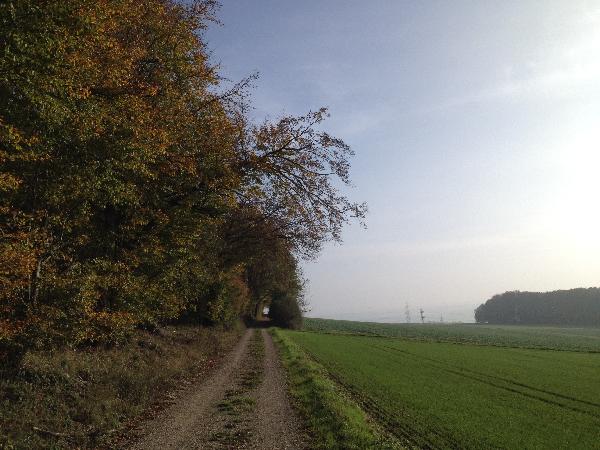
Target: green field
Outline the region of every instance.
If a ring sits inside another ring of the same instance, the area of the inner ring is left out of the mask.
[[[285,331],[284,335],[302,348],[327,371],[328,376],[347,388],[353,398],[386,430],[410,446],[421,448],[449,448],[570,449],[600,449],[600,354],[582,352],[556,351],[436,342],[324,333]]]
[[[442,342],[453,342],[500,346],[591,352],[600,352],[600,328],[589,328],[538,326],[494,325],[480,324],[402,324],[363,322],[309,318],[304,318],[304,329],[308,331],[348,333],[391,337],[395,337]]]

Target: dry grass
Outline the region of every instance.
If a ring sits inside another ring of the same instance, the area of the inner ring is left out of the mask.
[[[158,335],[140,331],[134,334],[128,344],[110,349],[62,350],[51,353],[31,353],[26,356],[22,369],[16,377],[0,378],[0,448],[17,449],[58,448],[89,448],[110,446],[110,441],[133,419],[165,399],[165,394],[188,377],[208,372],[220,357],[231,348],[239,336],[239,330],[228,331],[210,328],[180,326],[164,328]]]

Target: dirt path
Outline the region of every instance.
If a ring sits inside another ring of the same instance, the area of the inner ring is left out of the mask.
[[[261,333],[263,338],[265,355],[264,362],[264,379],[258,390],[257,406],[258,432],[253,438],[250,449],[290,449],[307,448],[307,441],[301,429],[299,420],[289,401],[284,373],[274,344],[271,335],[262,328]]]
[[[285,378],[272,338],[264,329],[259,332],[249,328],[220,368],[206,380],[183,391],[173,404],[162,412],[154,419],[142,425],[137,434],[143,437],[130,448],[137,449],[260,449],[278,450],[307,448],[307,440],[297,416],[290,403],[287,393]]]

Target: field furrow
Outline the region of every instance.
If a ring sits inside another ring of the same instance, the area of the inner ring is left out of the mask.
[[[361,407],[388,432],[412,447],[432,449],[450,448],[589,449],[600,449],[600,355],[595,353],[540,350],[507,347],[419,341],[359,335],[306,332],[286,332],[287,336],[299,345],[329,372],[330,377],[344,387]]]
[[[372,346],[375,348],[392,353],[397,352],[401,353],[403,357],[412,357],[432,367],[437,370],[484,383],[499,389],[503,389],[509,392],[524,396],[574,411],[600,418],[600,404],[594,402],[588,401],[546,390],[512,380],[468,369],[464,367],[453,365],[391,347],[383,346]]]

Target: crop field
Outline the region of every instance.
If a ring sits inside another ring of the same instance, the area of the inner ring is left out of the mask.
[[[478,324],[404,324],[361,322],[338,320],[308,318],[304,320],[304,330],[331,333],[346,333],[405,338],[441,342],[452,342],[499,346],[561,350],[589,352],[600,352],[600,328],[581,328],[571,327],[496,325]]]
[[[345,387],[350,394],[377,423],[409,447],[440,449],[453,448],[487,449],[496,448],[525,449],[600,449],[600,354],[596,353],[515,348],[387,338],[359,335],[287,331],[283,334],[303,349],[313,359],[324,367],[330,377]]]

